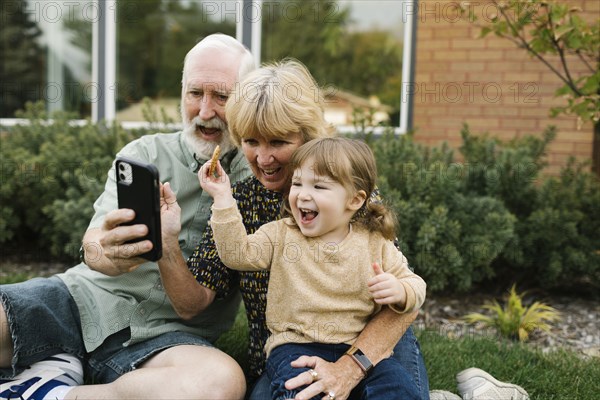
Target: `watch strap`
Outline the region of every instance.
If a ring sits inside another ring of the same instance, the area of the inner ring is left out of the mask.
[[[373,367],[372,363],[366,355],[358,348],[352,345],[345,354],[349,355],[357,364],[366,375]]]

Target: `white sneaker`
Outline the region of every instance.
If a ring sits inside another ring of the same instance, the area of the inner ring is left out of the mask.
[[[458,391],[464,400],[528,400],[529,396],[523,388],[517,385],[498,381],[492,376],[483,370],[476,368],[469,368],[457,374]]]
[[[55,355],[34,364],[11,380],[0,380],[0,399],[19,399],[34,400],[43,399],[46,394],[51,390],[59,386],[75,386],[83,384],[83,370],[82,365],[78,358],[69,354],[64,353]]]
[[[459,396],[453,393],[447,391],[439,390],[433,390],[429,392],[430,398],[430,400],[463,400]]]

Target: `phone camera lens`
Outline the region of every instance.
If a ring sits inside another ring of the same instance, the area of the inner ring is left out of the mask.
[[[119,168],[122,172],[123,170],[124,172],[125,168],[124,164],[119,164]]]
[[[121,173],[119,175],[121,180],[125,180],[125,174]]]

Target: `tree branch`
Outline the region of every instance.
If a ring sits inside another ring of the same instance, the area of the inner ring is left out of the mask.
[[[584,64],[590,71],[592,73],[594,73],[596,71],[588,62],[583,55],[580,50],[577,50],[574,52]]]
[[[533,49],[528,42],[515,27],[510,18],[506,13],[502,7],[498,7],[503,17],[506,21],[513,32],[515,32],[515,35],[521,45],[530,53],[538,59],[560,78],[560,79],[574,91],[579,93],[579,91],[570,80],[566,77],[558,70],[553,66],[540,54]],[[509,39],[511,38],[505,35],[500,35],[505,38]],[[495,0],[493,2],[497,4]]]
[[[547,24],[551,34],[551,42],[553,46],[557,51],[564,71],[568,80],[567,84],[571,89],[577,96],[583,96],[583,94],[575,84],[573,79],[570,73],[566,60],[564,50],[556,38],[554,28],[553,26],[552,15],[549,9],[548,11],[548,22]]]

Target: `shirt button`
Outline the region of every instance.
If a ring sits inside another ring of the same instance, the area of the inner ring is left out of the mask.
[[[196,162],[192,162],[190,165],[190,168],[195,170],[197,166],[197,163]]]

